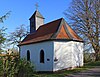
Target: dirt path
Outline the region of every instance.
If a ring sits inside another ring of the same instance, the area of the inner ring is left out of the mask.
[[[76,73],[66,76],[64,77],[100,77],[100,67],[94,67],[96,68],[92,68],[88,70],[82,72]]]

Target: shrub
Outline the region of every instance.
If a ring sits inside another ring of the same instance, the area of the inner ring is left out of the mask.
[[[84,53],[84,63],[86,63],[95,61],[94,53]]]
[[[31,62],[30,62],[25,59],[19,59],[19,56],[17,55],[8,55],[1,57],[0,68],[0,72],[2,75],[2,77],[32,77],[32,76],[34,72],[34,67]]]
[[[34,67],[32,63],[30,61],[26,61],[26,59],[20,59],[17,66],[18,66],[18,70],[17,77],[32,77],[32,76],[35,71],[34,72]]]

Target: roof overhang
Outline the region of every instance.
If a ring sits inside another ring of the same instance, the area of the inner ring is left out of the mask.
[[[27,43],[23,44],[19,44],[18,46],[20,46],[32,44],[40,43],[44,42],[53,41],[66,42],[72,41],[76,42],[80,42],[84,43],[84,41],[75,40],[71,39],[49,39],[45,40],[42,40],[40,41]]]

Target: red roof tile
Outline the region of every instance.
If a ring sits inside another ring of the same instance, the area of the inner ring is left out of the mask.
[[[56,20],[49,23],[43,25],[39,27],[39,29],[34,33],[27,35],[26,38],[18,45],[24,45],[32,43],[34,43],[46,40],[55,39],[67,39],[65,40],[70,39],[80,41],[82,41],[82,39],[69,27],[66,23],[63,18]]]
[[[82,39],[72,30],[70,26],[66,25],[69,31],[69,32],[71,35],[73,39],[74,40],[78,40],[82,41]]]
[[[59,39],[70,39],[69,35],[66,33],[64,26],[62,26],[56,38]]]

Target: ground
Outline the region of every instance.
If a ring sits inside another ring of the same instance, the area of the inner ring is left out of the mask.
[[[80,68],[78,68],[71,70],[63,70],[58,72],[52,73],[38,73],[37,72],[36,77],[100,77],[100,61],[96,61],[98,62],[92,62],[84,64],[84,66]]]
[[[70,75],[64,77],[100,77],[100,66],[98,66],[93,68],[92,68],[88,70],[83,71],[78,73],[68,74]]]
[[[33,73],[33,76],[31,77],[100,77],[100,61],[96,61],[98,62],[91,62],[86,64],[82,67],[71,70],[63,70],[53,73],[36,73],[38,72]],[[1,70],[3,69],[1,67],[0,69],[0,74],[2,74]],[[0,77],[2,77],[2,75],[0,75]]]

